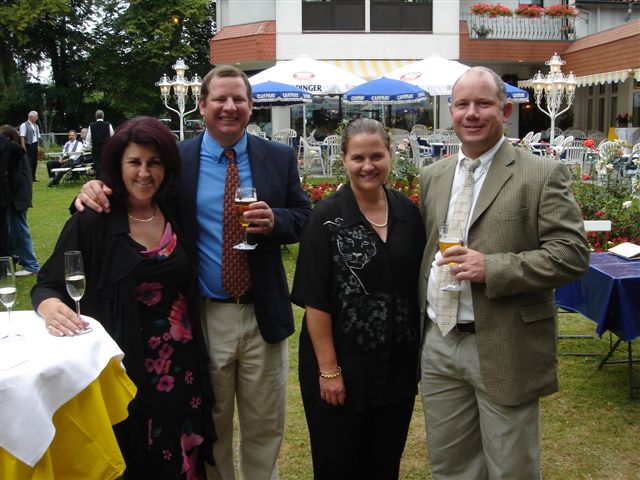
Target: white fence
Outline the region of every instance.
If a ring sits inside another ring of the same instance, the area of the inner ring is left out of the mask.
[[[491,17],[483,15],[462,14],[462,20],[467,20],[470,38],[526,40],[563,40],[574,39],[574,20],[570,18],[543,16],[539,18],[531,18],[515,16],[509,17]],[[486,35],[481,34],[484,30]]]

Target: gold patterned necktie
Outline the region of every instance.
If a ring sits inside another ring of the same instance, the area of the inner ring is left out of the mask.
[[[250,285],[250,277],[247,253],[242,251],[233,249],[233,246],[241,242],[243,238],[243,229],[236,216],[234,202],[237,189],[240,185],[235,152],[233,149],[225,149],[223,155],[227,158],[228,163],[225,181],[225,186],[223,208],[222,249],[222,287],[232,298],[239,298],[247,291]]]
[[[439,267],[436,296],[435,300],[436,306],[436,322],[441,331],[443,336],[447,335],[455,325],[457,321],[457,316],[460,291],[444,291],[441,289],[453,281],[453,277],[450,266],[447,264]],[[474,186],[474,173],[480,164],[480,160],[464,158],[463,163],[465,170],[464,183],[457,196],[455,201],[454,208],[448,223],[452,225],[459,225],[465,231],[467,225],[472,203]]]

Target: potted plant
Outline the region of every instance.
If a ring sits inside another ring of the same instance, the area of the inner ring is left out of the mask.
[[[544,9],[544,15],[552,17],[557,17],[574,18],[579,15],[579,10],[572,6],[559,4],[555,4],[548,7]]]
[[[492,4],[480,3],[476,3],[470,7],[471,14],[480,15],[484,15],[493,18],[500,16],[512,16],[512,11],[508,8],[499,3]]]
[[[536,5],[519,5],[514,11],[515,16],[530,18],[539,18],[543,15],[545,10],[542,6]]]
[[[478,38],[486,38],[492,31],[492,29],[484,25],[480,25],[478,26],[474,26],[472,27],[472,31],[476,34]]]

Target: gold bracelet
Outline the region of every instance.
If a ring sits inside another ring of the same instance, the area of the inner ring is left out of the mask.
[[[322,372],[322,371],[319,372],[319,376],[326,379],[332,379],[337,377],[341,375],[342,371],[340,366],[338,366],[337,369],[326,372]]]

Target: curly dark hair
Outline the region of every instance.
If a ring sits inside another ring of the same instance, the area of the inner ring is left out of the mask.
[[[161,162],[164,167],[164,181],[154,196],[154,202],[159,203],[171,196],[180,171],[180,159],[175,136],[163,122],[154,117],[140,116],[127,121],[118,127],[114,134],[107,142],[103,151],[101,163],[102,169],[101,180],[113,190],[112,201],[116,204],[124,205],[128,194],[122,178],[122,159],[125,149],[132,143],[148,146],[153,146],[157,149]]]

